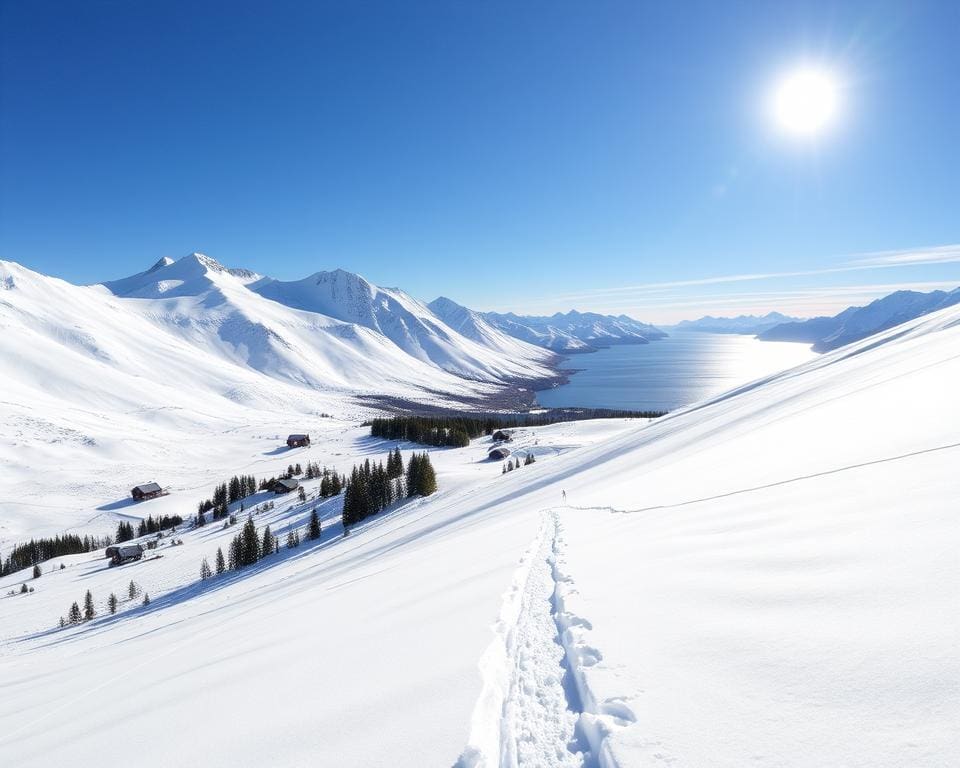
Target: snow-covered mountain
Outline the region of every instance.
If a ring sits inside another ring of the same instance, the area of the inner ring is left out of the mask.
[[[472,328],[481,320],[483,324],[477,333],[482,336],[488,335],[486,328],[491,327],[517,339],[560,353],[590,352],[600,348],[618,344],[642,344],[667,336],[664,332],[654,326],[639,322],[625,315],[613,316],[587,312],[583,313],[573,310],[565,314],[557,313],[551,316],[534,316],[511,313],[501,314],[492,312],[480,313],[468,309],[446,298],[439,298],[429,305],[439,316]]]
[[[518,401],[524,395],[513,382],[552,377],[549,353],[532,345],[487,346],[457,333],[401,292],[378,289],[357,276],[332,272],[324,294],[311,292],[317,281],[283,285],[247,271],[228,269],[198,253],[176,261],[162,260],[145,272],[102,285],[80,286],[33,272],[13,262],[0,262],[0,361],[3,384],[0,400],[0,463],[5,468],[0,500],[0,542],[31,529],[32,509],[53,505],[62,513],[51,525],[58,531],[92,517],[84,499],[125,496],[128,470],[143,481],[165,477],[186,458],[200,466],[214,466],[230,452],[209,436],[259,422],[271,430],[306,431],[322,412],[345,416],[360,416],[366,405],[384,398],[451,407]],[[256,292],[262,286],[265,293],[298,305],[293,307]]]
[[[315,506],[323,520],[322,540],[282,551],[242,571],[199,579],[201,562],[226,549],[236,530],[213,525],[178,531],[179,547],[162,540],[155,559],[110,569],[100,553],[51,559],[36,580],[28,570],[0,579],[0,752],[11,765],[127,765],[131,754],[142,768],[175,764],[303,766],[308,765],[477,768],[510,765],[624,768],[649,765],[886,768],[938,768],[960,764],[956,725],[960,718],[960,522],[956,513],[960,420],[955,393],[960,374],[960,305],[933,313],[654,421],[613,420],[562,424],[514,433],[513,450],[537,453],[537,463],[507,474],[487,460],[488,438],[461,449],[431,450],[441,491],[425,499],[407,500],[342,534],[339,499],[313,499],[317,481],[306,481],[307,503],[288,495],[265,509],[266,493],[248,501],[256,527],[281,535],[303,526]],[[316,420],[311,448],[279,451],[259,409],[247,409],[245,425],[223,401],[209,400],[211,427],[198,450],[169,430],[171,494],[126,513],[189,512],[229,470],[269,476],[293,461],[313,460],[344,469],[394,448],[346,421]],[[63,338],[61,368],[129,351],[74,335]],[[56,487],[61,470],[89,485],[105,467],[85,467],[80,446],[71,461],[41,477]],[[57,620],[90,590],[97,616],[86,623],[60,629]],[[43,280],[49,304],[102,299]],[[39,420],[61,384],[41,379],[29,398]],[[105,311],[120,322],[150,322],[112,298]],[[35,496],[34,523],[54,516],[53,499]],[[9,269],[0,284],[28,292],[30,277]],[[41,330],[16,327],[25,354]],[[107,609],[110,594],[121,597],[116,616]],[[112,471],[130,481],[131,468],[121,463]],[[128,451],[126,435],[117,435],[116,451]],[[26,433],[19,450],[36,455]],[[180,417],[156,417],[160,429]]]
[[[552,374],[547,367],[554,357],[530,345],[517,343],[505,345],[500,337],[463,334],[449,326],[427,306],[396,288],[380,288],[358,275],[341,270],[320,272],[302,280],[291,282],[267,280],[254,285],[252,289],[262,296],[295,309],[316,313],[369,329],[381,334],[410,356],[460,376],[483,381],[529,380],[548,377]]]
[[[819,352],[835,349],[873,334],[946,307],[960,303],[960,287],[950,292],[934,291],[927,293],[903,290],[878,299],[863,307],[851,307],[832,317],[818,317],[803,321],[789,322],[777,325],[759,334],[761,340],[803,342],[813,344],[813,349]]]
[[[684,331],[697,331],[711,333],[723,333],[755,335],[783,323],[799,321],[798,319],[784,315],[778,312],[771,312],[763,316],[751,315],[742,315],[734,317],[721,317],[705,316],[695,320],[685,320],[672,327],[677,330]]]

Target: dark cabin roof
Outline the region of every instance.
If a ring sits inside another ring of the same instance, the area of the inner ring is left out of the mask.
[[[276,485],[280,485],[289,490],[295,490],[299,485],[299,481],[294,478],[282,478],[276,481]]]
[[[289,441],[293,440],[294,441],[309,439],[309,435],[305,434],[290,434],[287,439]]]
[[[136,486],[133,490],[139,492],[143,494],[156,493],[160,492],[162,490],[160,486],[155,482],[151,482],[149,483],[143,484]]]
[[[493,459],[502,459],[506,458],[510,455],[510,451],[504,447],[500,447],[492,450],[488,453],[488,458]]]

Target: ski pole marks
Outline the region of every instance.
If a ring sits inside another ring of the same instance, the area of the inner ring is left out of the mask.
[[[619,698],[597,703],[586,682],[584,670],[602,661],[602,654],[585,641],[592,624],[567,609],[565,599],[575,592],[574,581],[565,574],[562,531],[556,511],[546,512],[537,536],[522,558],[511,587],[505,595],[493,641],[479,662],[484,685],[474,710],[468,745],[456,764],[456,768],[616,768],[616,763],[606,741],[608,734],[633,722],[635,716]]]

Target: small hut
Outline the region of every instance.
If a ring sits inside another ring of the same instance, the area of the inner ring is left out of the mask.
[[[503,430],[498,430],[492,434],[492,440],[495,442],[509,442],[512,440],[512,436],[510,432]]]
[[[488,453],[488,457],[490,460],[499,461],[503,460],[510,456],[510,450],[504,447],[499,447],[492,450]]]
[[[273,490],[276,495],[289,493],[295,491],[299,486],[299,481],[294,478],[281,478],[274,483]]]
[[[162,489],[156,482],[150,482],[148,483],[139,485],[134,487],[131,491],[132,498],[138,502],[164,495]]]
[[[138,544],[120,544],[107,547],[105,551],[105,556],[110,559],[110,566],[113,567],[127,562],[139,560],[142,558],[144,550],[142,546]]]
[[[298,447],[306,447],[310,445],[310,436],[307,434],[290,434],[287,439],[287,446],[291,448]]]

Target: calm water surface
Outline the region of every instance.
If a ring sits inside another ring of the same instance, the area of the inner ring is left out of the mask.
[[[570,377],[570,383],[537,393],[537,400],[546,407],[588,407],[645,410],[672,410],[767,375],[796,365],[816,356],[805,344],[759,341],[752,337],[738,335],[677,332],[664,339],[643,345],[614,346],[594,353],[571,356],[564,365],[568,369],[583,369]]]

